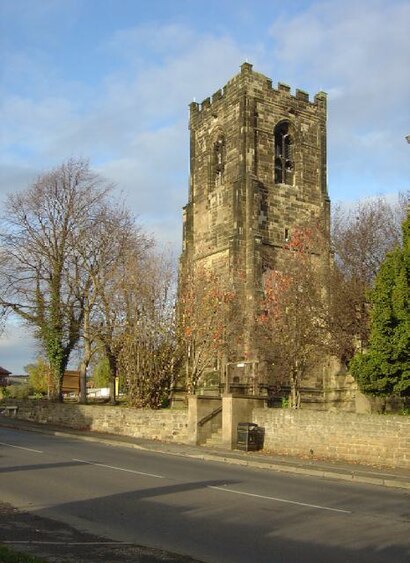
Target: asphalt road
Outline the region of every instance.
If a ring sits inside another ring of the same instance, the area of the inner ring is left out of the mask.
[[[308,563],[387,562],[407,563],[410,559],[410,496],[406,491],[278,473],[81,441],[75,439],[0,428],[0,499],[20,509],[65,523],[79,530],[116,541],[129,542],[182,554],[208,563]]]

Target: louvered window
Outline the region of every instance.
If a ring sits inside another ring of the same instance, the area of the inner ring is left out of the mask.
[[[274,161],[275,183],[289,184],[293,184],[293,168],[292,139],[289,130],[289,124],[286,122],[281,122],[275,129],[274,137],[275,147],[275,159]]]
[[[223,181],[224,170],[225,166],[225,143],[223,135],[220,135],[216,140],[214,146],[214,153],[213,157],[214,165],[214,181],[216,186],[221,185]]]

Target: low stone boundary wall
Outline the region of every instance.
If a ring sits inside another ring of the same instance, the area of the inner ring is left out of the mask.
[[[224,425],[223,432],[233,431],[223,443],[228,448],[236,442],[237,421],[254,422],[265,429],[264,450],[280,454],[343,461],[385,467],[394,467],[410,469],[410,417],[394,415],[360,414],[342,412],[325,412],[269,408],[256,408],[254,400],[232,398],[233,404],[229,407],[224,399],[223,415]],[[1,404],[19,406],[17,418],[43,423],[55,424],[81,430],[89,430],[142,438],[185,443],[192,443],[192,430],[188,426],[188,410],[166,409],[162,410],[136,409],[103,405],[58,404],[46,401],[30,400],[21,401],[7,400]]]
[[[253,410],[252,421],[265,429],[265,437],[264,448],[278,454],[291,455],[336,460],[388,467],[410,468],[410,418],[396,415],[371,415],[348,413],[332,413],[285,409],[273,409],[259,408]]]
[[[126,408],[120,406],[65,404],[54,403],[47,401],[20,401],[10,400],[6,402],[18,406],[17,418],[42,423],[56,424],[79,430],[88,430],[149,439],[154,439],[166,441],[187,442],[187,410],[165,409],[161,410],[139,409]]]

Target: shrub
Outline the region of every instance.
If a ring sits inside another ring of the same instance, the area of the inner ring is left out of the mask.
[[[19,399],[26,399],[32,394],[33,390],[30,385],[25,383],[26,384],[18,384],[9,386],[5,388],[6,394],[2,393],[4,398]]]

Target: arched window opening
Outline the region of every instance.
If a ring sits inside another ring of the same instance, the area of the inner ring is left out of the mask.
[[[293,172],[294,168],[293,163],[293,155],[292,138],[289,131],[289,125],[286,121],[278,125],[275,129],[274,135],[275,149],[275,162],[274,160],[275,168],[275,183],[289,184],[293,184]]]
[[[214,144],[213,151],[213,176],[215,186],[219,186],[223,183],[223,179],[225,166],[225,141],[223,135],[219,135]]]

